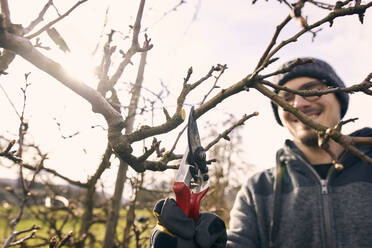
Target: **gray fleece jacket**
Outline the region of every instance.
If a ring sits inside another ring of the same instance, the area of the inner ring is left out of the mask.
[[[372,248],[372,165],[362,161],[357,157],[348,152],[344,152],[340,157],[340,161],[344,166],[344,170],[338,171],[332,167],[326,179],[321,179],[302,153],[291,141],[287,140],[284,147],[277,154],[277,167],[257,174],[249,179],[239,192],[231,212],[231,218],[228,233],[228,240],[227,247],[232,248],[244,247],[249,248],[257,247],[305,248],[309,247],[320,248]],[[364,128],[352,134],[354,136],[372,136],[372,129]],[[360,146],[359,149],[372,158],[372,146]]]

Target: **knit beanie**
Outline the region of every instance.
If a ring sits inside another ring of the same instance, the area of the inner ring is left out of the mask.
[[[311,59],[314,61],[312,62],[296,66],[289,72],[277,75],[273,80],[273,83],[282,86],[288,81],[295,78],[302,77],[308,77],[315,78],[321,80],[325,82],[327,86],[338,88],[345,88],[345,84],[343,82],[330,65],[324,61],[316,58],[305,57],[299,59]],[[348,107],[349,101],[349,95],[344,92],[338,92],[334,94],[339,101],[341,106],[341,119],[345,115]],[[271,102],[275,117],[278,123],[282,126],[283,125],[278,114],[278,106],[273,102]],[[298,59],[294,59],[283,64],[279,69],[285,68],[292,63]],[[275,92],[277,93],[277,89]]]

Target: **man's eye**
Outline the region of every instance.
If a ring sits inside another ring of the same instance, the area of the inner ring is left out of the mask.
[[[287,94],[283,95],[284,100],[288,102],[290,102],[294,99],[294,95],[292,94]]]

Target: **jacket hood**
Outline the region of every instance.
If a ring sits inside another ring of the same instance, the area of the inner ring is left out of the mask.
[[[372,137],[372,128],[366,127],[361,129],[360,129],[350,134],[350,136],[357,137]]]
[[[278,150],[277,155],[277,161],[282,164],[294,159],[296,159],[295,157],[296,153],[298,155],[306,161],[308,160],[306,158],[302,151],[298,148],[292,140],[287,139],[285,142],[284,147]],[[372,128],[366,127],[353,132],[348,136],[357,137],[372,137]],[[366,146],[362,146],[362,151],[370,150],[372,148],[370,148]]]

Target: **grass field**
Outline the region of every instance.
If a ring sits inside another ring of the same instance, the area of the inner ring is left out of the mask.
[[[41,227],[35,234],[35,238],[26,241],[27,247],[48,247],[47,244],[50,238],[56,235],[57,230],[61,232],[62,236],[67,235],[71,230],[73,233],[73,237],[77,238],[81,223],[80,219],[72,219],[70,214],[63,210],[49,211],[51,210],[44,207],[36,206],[31,206],[33,207],[26,208],[23,217],[16,227],[16,231],[24,230],[36,225]],[[0,243],[3,244],[6,239],[10,234],[10,220],[14,219],[19,214],[19,209],[16,207],[8,207],[0,206]],[[140,234],[141,239],[148,239],[151,229],[155,225],[155,220],[152,215],[148,210],[136,210],[136,216],[140,216],[149,217],[149,223],[143,224],[137,224],[138,229],[143,228],[147,226],[147,230]],[[101,241],[103,240],[105,233],[105,222],[100,223],[96,223],[91,226],[90,231],[96,241],[94,247],[101,247]],[[117,240],[122,240],[124,228],[126,224],[126,211],[121,209],[119,222],[117,226]],[[49,221],[43,221],[36,218],[35,213],[47,219]],[[132,238],[130,247],[136,247],[134,238]],[[101,209],[94,209],[96,215],[102,213]],[[19,236],[18,238],[20,238],[27,235],[27,233]],[[79,212],[78,208],[75,212]]]

